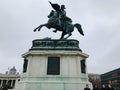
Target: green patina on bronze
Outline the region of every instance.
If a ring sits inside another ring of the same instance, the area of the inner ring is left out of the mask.
[[[38,40],[33,40],[33,44],[30,50],[77,50],[81,51],[81,49],[79,47],[79,41],[73,39],[67,40],[62,40],[50,39],[52,40],[44,39],[36,39]]]
[[[52,9],[49,15],[48,14],[48,18],[49,18],[47,23],[43,24],[42,24],[36,28],[34,29],[34,33],[36,30],[40,31],[40,29],[44,26],[45,26],[49,29],[53,28],[56,29],[52,31],[56,33],[58,31],[62,31],[62,34],[60,39],[66,39],[71,36],[73,31],[74,31],[74,27],[76,27],[81,35],[84,35],[83,31],[80,24],[76,23],[77,24],[72,24],[72,19],[67,16],[66,17],[66,13],[65,9],[66,9],[64,5],[61,5],[61,6],[57,4],[54,4],[50,2],[51,6],[52,6],[53,10]],[[64,37],[67,33],[68,36]]]

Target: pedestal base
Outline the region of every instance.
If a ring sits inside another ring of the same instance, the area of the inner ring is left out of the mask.
[[[17,84],[15,89],[12,90],[84,90],[84,89],[86,86],[86,84],[89,84],[89,87],[92,88],[92,85],[90,83],[84,82],[57,82],[59,81],[55,82],[57,81],[49,82],[51,81],[45,82],[37,82],[34,81],[30,82],[20,82]]]
[[[17,83],[14,89],[12,90],[82,90],[85,88],[86,84],[89,84],[89,86],[91,89],[92,87],[91,83],[89,83],[88,78],[87,68],[86,61],[86,57],[87,59],[89,55],[82,53],[81,49],[79,47],[79,42],[76,40],[34,40],[33,43],[32,48],[26,53],[22,55],[25,59],[23,68],[24,67],[23,71],[24,71],[21,78],[21,81]],[[28,66],[27,64],[28,62]]]

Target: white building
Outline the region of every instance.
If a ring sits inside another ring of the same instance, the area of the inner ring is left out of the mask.
[[[17,81],[20,81],[20,74],[19,73],[17,73],[17,70],[15,69],[15,67],[11,68],[10,70],[6,72],[6,74],[0,74],[0,88],[6,87],[7,86],[8,88],[14,88],[15,84]],[[9,73],[8,73],[9,72]]]

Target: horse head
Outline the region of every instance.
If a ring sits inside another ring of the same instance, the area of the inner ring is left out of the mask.
[[[53,16],[54,12],[53,9],[47,17],[50,18]]]

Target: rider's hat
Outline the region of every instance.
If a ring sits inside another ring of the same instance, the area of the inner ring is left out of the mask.
[[[66,9],[65,6],[66,5],[61,5],[61,9]]]

